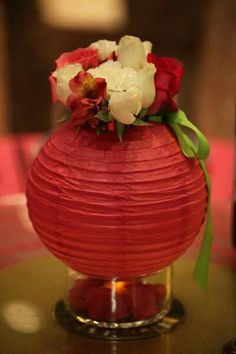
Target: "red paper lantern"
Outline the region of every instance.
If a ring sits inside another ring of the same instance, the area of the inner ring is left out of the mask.
[[[155,124],[143,127],[131,127],[126,130],[123,143],[119,142],[115,132],[108,132],[98,136],[93,129],[82,127],[79,132],[70,124],[66,124],[54,132],[40,152],[31,169],[27,189],[29,215],[35,229],[48,249],[70,267],[82,273],[95,276],[126,277],[152,273],[170,264],[186,251],[199,231],[204,219],[207,203],[207,191],[204,176],[198,160],[186,158],[182,153],[176,138],[165,124]]]

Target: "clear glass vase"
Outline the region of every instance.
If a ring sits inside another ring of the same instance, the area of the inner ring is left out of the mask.
[[[170,266],[165,269],[149,275],[123,279],[115,278],[110,279],[88,276],[69,269],[69,278],[68,291],[64,300],[64,304],[67,310],[74,319],[80,323],[103,328],[116,328],[121,329],[145,326],[156,322],[162,319],[171,310],[172,296],[172,267]]]

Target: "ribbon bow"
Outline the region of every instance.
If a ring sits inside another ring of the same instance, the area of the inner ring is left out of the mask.
[[[208,282],[209,264],[212,239],[212,231],[211,208],[210,200],[211,192],[211,183],[204,160],[206,159],[209,153],[209,145],[206,138],[187,118],[184,112],[179,109],[177,112],[171,113],[166,116],[151,116],[148,120],[158,123],[162,122],[168,124],[175,133],[181,149],[184,155],[189,158],[198,158],[205,177],[208,193],[208,201],[204,234],[201,245],[193,276],[194,278],[202,288],[207,289]],[[191,135],[187,135],[187,130]]]

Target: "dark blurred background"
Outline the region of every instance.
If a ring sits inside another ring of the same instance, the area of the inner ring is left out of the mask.
[[[124,34],[131,34],[152,41],[154,45],[154,51],[160,55],[178,57],[185,65],[185,74],[179,99],[180,107],[186,111],[190,117],[207,135],[228,138],[233,135],[236,76],[236,0],[76,0],[0,0],[0,133],[44,131],[49,129],[55,112],[50,100],[50,90],[47,77],[50,71],[54,69],[53,61],[62,52],[85,46],[101,38],[117,40]]]

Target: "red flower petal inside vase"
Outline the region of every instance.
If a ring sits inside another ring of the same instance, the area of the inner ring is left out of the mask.
[[[167,290],[165,285],[163,284],[157,284],[153,285],[150,285],[153,289],[156,295],[156,299],[159,303],[159,301],[164,301],[167,295]]]
[[[140,320],[155,316],[157,314],[161,311],[157,303],[157,300],[155,292],[152,286],[140,283],[136,283],[130,285],[127,289],[126,297],[126,301],[128,305],[129,311],[133,316],[135,320]]]
[[[80,279],[76,280],[74,286],[70,289],[68,297],[69,303],[73,310],[75,311],[86,310],[87,306],[87,294],[90,289],[96,288],[102,285],[103,281],[99,279],[92,278],[89,278],[85,279]]]
[[[87,308],[89,316],[94,319],[102,321],[113,321],[125,319],[128,315],[127,306],[124,297],[111,289],[104,287],[100,287],[98,288],[92,288],[88,291],[87,296]]]

